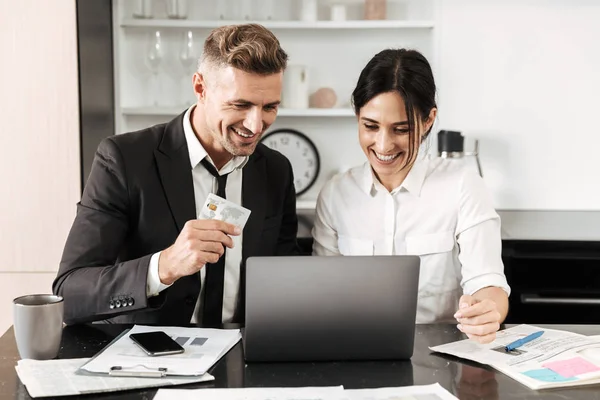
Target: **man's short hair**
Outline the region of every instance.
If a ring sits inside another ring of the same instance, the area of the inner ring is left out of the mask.
[[[205,42],[202,56],[199,61],[198,70],[202,71],[206,64],[218,67],[232,66],[245,72],[263,75],[268,75],[284,71],[287,65],[288,55],[281,47],[279,41],[274,34],[263,26],[258,24],[244,24],[242,25],[230,25],[217,28],[212,31]]]

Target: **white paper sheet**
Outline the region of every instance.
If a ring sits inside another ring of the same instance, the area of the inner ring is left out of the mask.
[[[367,389],[345,390],[347,400],[459,400],[440,385],[437,383],[435,384],[419,386],[395,387],[372,389]]]
[[[583,385],[599,382],[600,377],[600,337],[586,336],[566,331],[546,329],[528,325],[521,325],[498,332],[496,340],[488,344],[480,344],[468,339],[429,348],[432,350],[489,365],[527,386],[534,389]],[[504,346],[539,330],[545,331],[542,336],[518,348],[516,352],[510,353],[504,351]]]
[[[31,397],[65,396],[135,389],[183,384],[215,380],[213,376],[208,374],[198,377],[156,378],[126,378],[103,376],[76,375],[78,368],[90,359],[82,358],[80,359],[70,359],[39,361],[27,359],[18,361],[16,368],[18,376],[26,387]]]
[[[319,400],[323,399],[356,400],[458,400],[437,383],[431,385],[370,389],[344,390],[343,386],[328,387],[267,388],[219,389],[159,389],[153,400],[195,400],[199,398],[203,400],[260,400],[264,399],[275,400]]]
[[[106,373],[114,366],[119,366],[125,371],[131,372],[136,371],[145,372],[162,368],[167,368],[167,375],[194,376],[199,376],[204,374],[226,353],[241,339],[240,329],[231,330],[196,328],[143,326],[136,325],[122,337],[108,347],[94,359],[81,368],[87,371],[98,373]],[[134,333],[151,332],[153,331],[163,331],[184,347],[185,352],[180,354],[152,357],[143,352],[128,336]]]
[[[273,400],[345,400],[345,393],[342,386],[334,387],[309,387],[287,388],[250,388],[228,389],[191,389],[159,390],[153,400],[196,400],[200,398],[203,400],[262,400],[266,399]]]

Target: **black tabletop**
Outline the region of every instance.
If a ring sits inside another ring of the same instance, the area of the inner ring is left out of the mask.
[[[229,387],[278,387],[331,386],[342,385],[346,388],[370,388],[429,384],[438,382],[460,399],[600,399],[600,385],[586,386],[576,388],[533,391],[508,377],[488,367],[447,356],[432,353],[427,347],[463,339],[463,335],[452,325],[418,325],[415,337],[415,350],[411,361],[295,363],[272,363],[244,364],[241,343],[235,346],[210,372],[217,378],[213,382],[180,386],[176,388]],[[59,358],[91,357],[130,325],[95,325],[69,326],[64,329]],[[0,399],[30,399],[26,389],[20,382],[14,368],[19,358],[12,328],[0,338]],[[93,395],[77,396],[68,398],[139,399],[151,399],[158,389],[150,389]],[[600,326],[549,326],[558,329],[563,329],[586,334],[600,334]]]

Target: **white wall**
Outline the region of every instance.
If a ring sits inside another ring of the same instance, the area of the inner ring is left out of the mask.
[[[56,273],[52,272],[18,273],[12,272],[0,272],[0,281],[4,287],[0,293],[0,336],[13,324],[13,309],[12,300],[17,297],[27,294],[42,293],[49,293],[51,290],[51,285]]]
[[[11,300],[18,295],[41,291],[49,292],[52,279],[57,269],[65,239],[73,219],[80,191],[78,99],[75,1],[53,0],[22,0],[18,1],[0,0],[0,48],[2,52],[0,67],[0,115],[1,122],[0,173],[1,190],[0,201],[0,283],[0,334],[12,323]]]
[[[493,191],[497,207],[502,209],[585,210],[600,210],[600,169],[597,157],[600,146],[600,135],[596,118],[600,102],[600,1],[591,0],[442,0],[440,35],[441,65],[438,76],[440,92],[439,128],[460,130],[469,138],[479,138],[485,179]]]

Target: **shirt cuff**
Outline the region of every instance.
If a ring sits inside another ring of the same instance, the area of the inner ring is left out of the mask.
[[[158,253],[153,254],[150,260],[149,266],[149,270],[147,276],[147,297],[151,297],[156,296],[161,292],[172,285],[164,285],[160,280],[158,266],[159,259],[161,252],[156,252]]]
[[[510,296],[511,290],[504,275],[502,274],[488,273],[490,274],[481,275],[470,280],[464,283],[463,288],[463,292],[468,295],[472,295],[478,291],[486,287],[496,287],[500,288],[506,292],[507,296]]]

